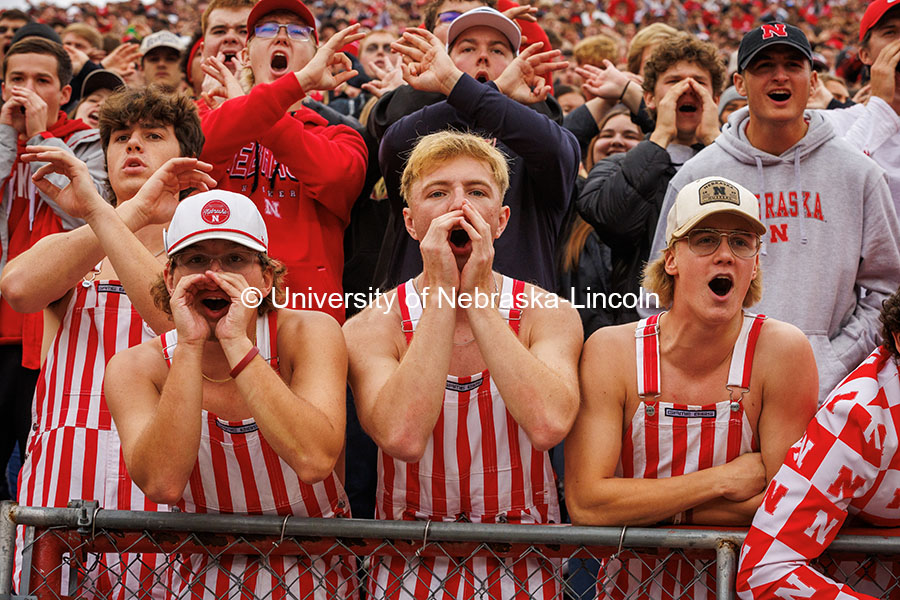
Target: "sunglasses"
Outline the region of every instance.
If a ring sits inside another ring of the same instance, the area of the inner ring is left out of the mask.
[[[442,23],[449,23],[453,21],[463,13],[456,11],[447,11],[438,14],[437,17],[438,21]]]
[[[288,37],[293,40],[300,41],[310,41],[313,33],[313,28],[305,25],[289,24],[281,24],[273,22],[266,22],[255,26],[254,32],[257,37],[264,39],[270,39],[276,37],[282,28],[286,29]]]
[[[20,27],[4,26],[0,26],[0,35],[5,34],[8,32],[13,34],[17,32],[19,28]]]

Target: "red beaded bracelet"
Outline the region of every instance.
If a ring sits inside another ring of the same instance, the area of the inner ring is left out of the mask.
[[[257,346],[253,346],[248,352],[234,367],[229,374],[231,378],[236,378],[260,351]]]

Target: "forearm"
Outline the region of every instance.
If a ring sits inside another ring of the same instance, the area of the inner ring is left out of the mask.
[[[409,347],[396,369],[379,391],[363,425],[376,444],[391,456],[409,462],[420,460],[442,409],[447,374],[449,373],[455,317],[453,308],[426,302],[426,306]]]
[[[171,367],[154,413],[135,441],[134,447],[126,454],[128,470],[133,479],[151,500],[161,503],[173,504],[181,498],[197,460],[200,444],[202,405],[202,346],[183,343],[176,348]]]
[[[716,476],[717,468],[713,467],[684,475],[654,479],[608,478],[580,481],[576,478],[566,478],[567,505],[573,524],[610,526],[633,525],[651,525],[670,518],[675,515],[721,497]],[[701,522],[695,513],[694,522]]]
[[[261,357],[257,356],[234,378],[238,389],[266,441],[279,456],[289,464],[301,480],[310,484],[323,480],[332,472],[343,447],[344,431],[341,424],[335,423],[319,408],[309,401],[295,394],[281,378]],[[250,340],[246,338],[233,342],[222,342],[222,346],[230,365],[234,367],[245,357],[252,347]],[[339,401],[342,407],[345,399],[341,386]]]
[[[577,385],[563,377],[533,354],[522,344],[496,309],[488,308],[470,308],[467,312],[480,351],[511,416],[525,432],[536,449],[540,451],[548,450],[563,440],[570,429],[579,405]]]
[[[163,266],[134,234],[143,221],[129,203],[125,203],[116,210],[109,205],[100,205],[87,218],[99,244],[108,257],[131,302],[144,320],[158,335],[172,328],[171,317],[155,305],[151,295],[151,289],[163,271]]]
[[[692,509],[690,523],[714,526],[749,526],[765,494],[761,493],[749,499],[740,502],[719,498],[709,501]]]
[[[105,257],[105,253],[96,236],[89,226],[85,225],[72,231],[50,235],[39,240],[35,245],[8,263],[0,276],[0,293],[16,311],[25,313],[38,312],[62,297]]]

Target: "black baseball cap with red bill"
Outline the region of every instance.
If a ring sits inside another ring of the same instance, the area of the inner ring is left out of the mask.
[[[789,24],[774,22],[772,23],[765,23],[745,34],[741,41],[738,52],[738,72],[743,72],[755,56],[764,49],[776,45],[785,45],[798,49],[811,64],[813,59],[810,43],[802,30]]]
[[[875,0],[868,5],[860,23],[859,39],[862,41],[868,31],[878,23],[888,10],[900,6],[900,0]]]
[[[250,13],[247,23],[248,38],[254,34],[255,27],[262,17],[273,12],[280,11],[286,11],[297,15],[307,25],[312,28],[316,43],[318,43],[318,34],[316,28],[316,21],[311,11],[299,0],[261,0],[254,5]]]

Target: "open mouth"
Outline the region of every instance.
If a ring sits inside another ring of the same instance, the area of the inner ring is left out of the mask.
[[[224,63],[228,64],[232,62],[236,58],[236,54],[227,52],[225,53],[224,54]]]
[[[212,312],[217,312],[223,309],[229,305],[229,300],[222,298],[206,298],[201,301],[203,305],[210,309]]]
[[[478,82],[482,83],[486,83],[490,81],[490,80],[487,73],[483,71],[480,71],[476,73],[475,78]]]
[[[458,248],[462,248],[468,243],[470,239],[469,235],[466,231],[461,229],[451,231],[449,239],[450,243]]]
[[[729,293],[733,287],[733,283],[730,278],[723,276],[718,276],[708,283],[710,289],[716,296],[723,297]]]
[[[288,63],[288,58],[286,54],[282,52],[276,52],[272,57],[270,64],[272,70],[278,72],[283,71],[287,69]]]
[[[694,104],[687,102],[678,107],[678,112],[689,113],[695,113],[698,111],[698,107]]]
[[[788,91],[773,91],[768,94],[768,97],[777,102],[784,102],[790,99],[791,95]]]

